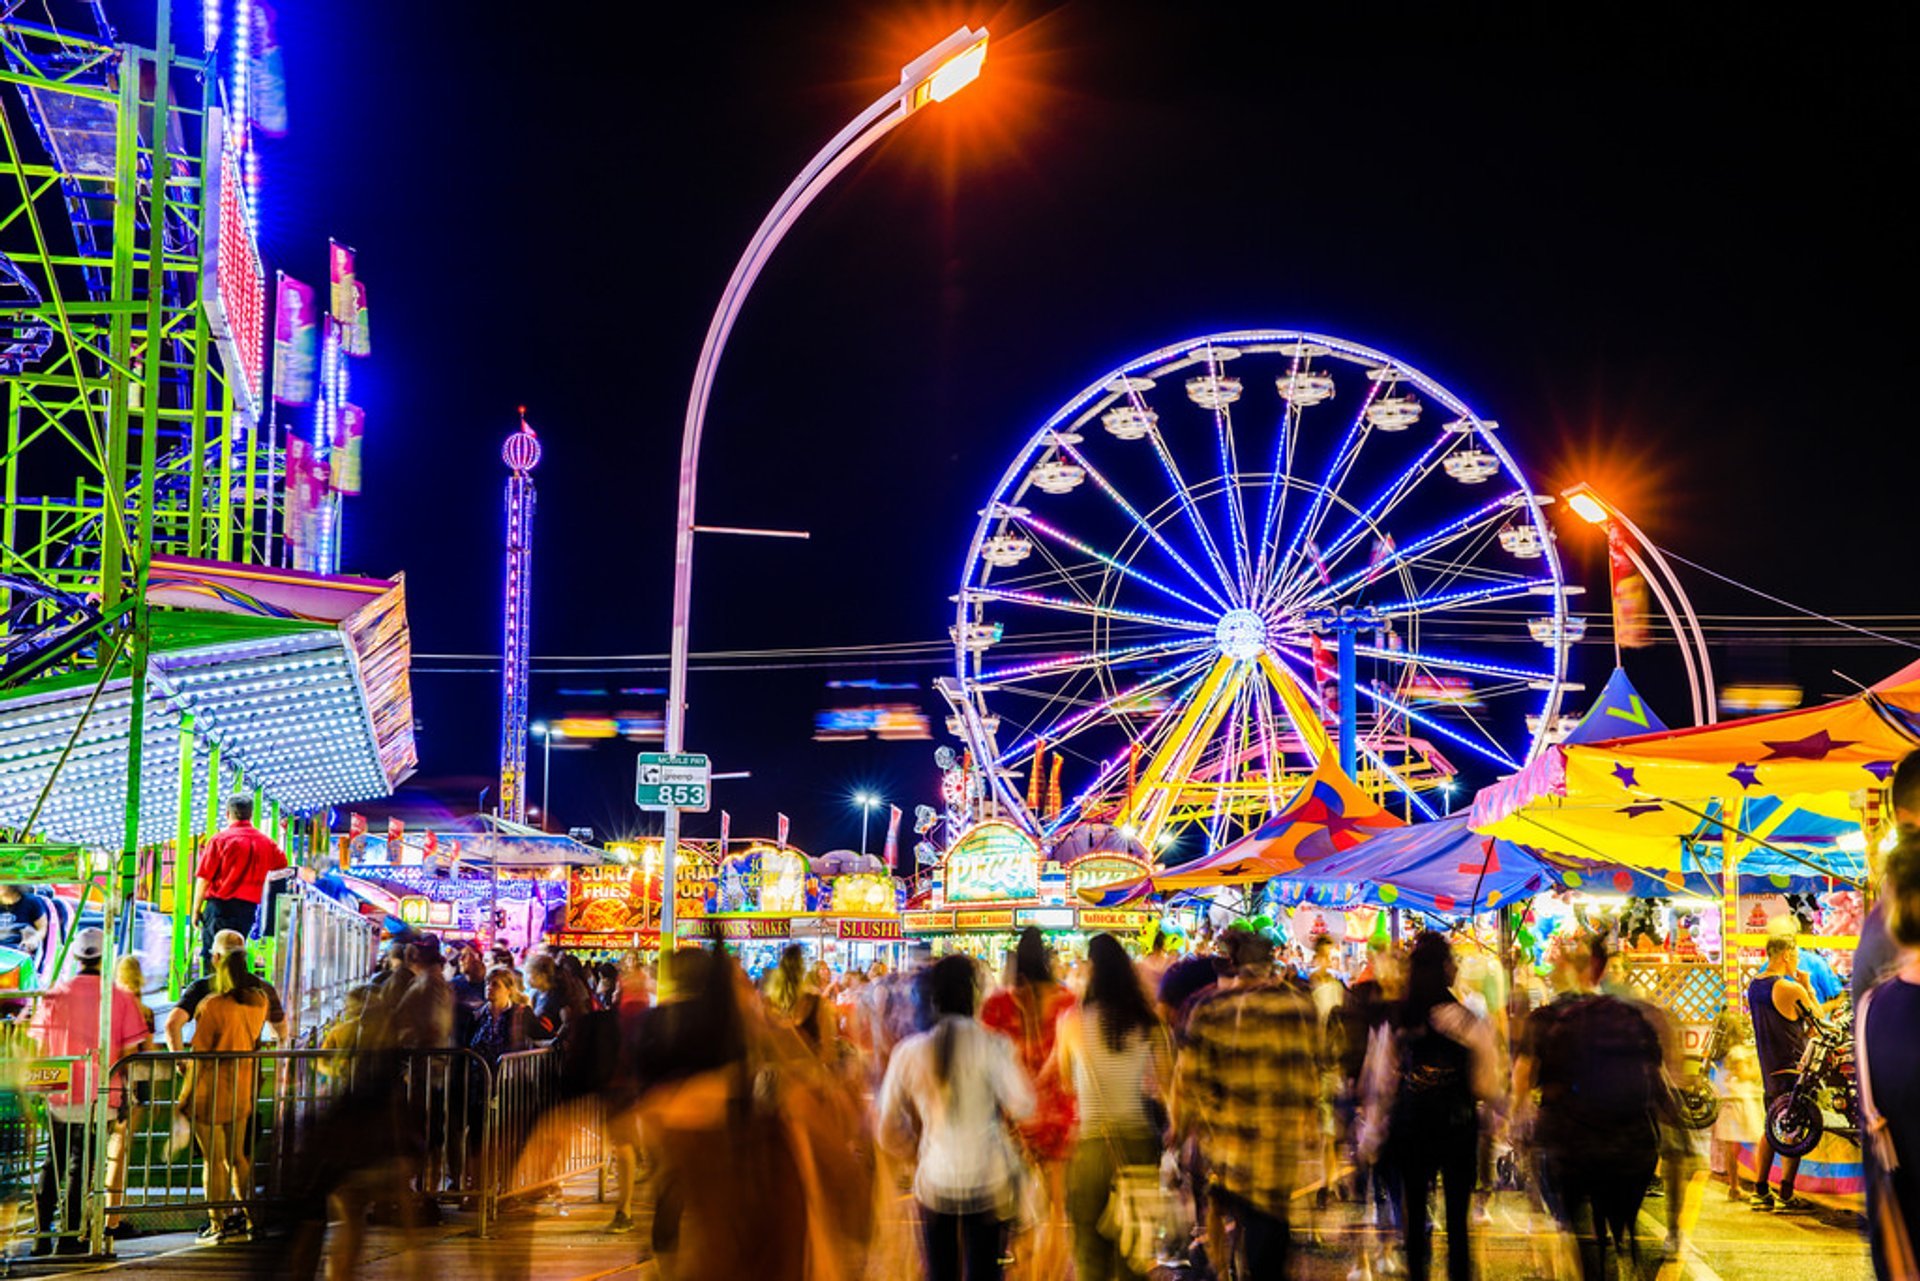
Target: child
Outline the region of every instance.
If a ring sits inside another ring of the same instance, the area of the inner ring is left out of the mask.
[[[136,1064],[124,1069],[132,1089],[123,1095],[118,1115],[111,1128],[108,1144],[108,1184],[111,1201],[122,1201],[127,1178],[132,1138],[144,1131],[151,1095],[150,1082],[153,1069],[150,1064]],[[135,1052],[149,1051],[154,1047],[155,1015],[144,999],[145,983],[143,966],[136,955],[125,955],[116,963],[113,984],[133,997],[144,1020],[146,1039],[135,1048]],[[109,1216],[108,1234],[119,1240],[133,1234],[129,1225],[124,1224],[118,1216]]]
[[[1757,1142],[1764,1119],[1761,1106],[1762,1084],[1757,1055],[1743,1024],[1736,1020],[1731,1031],[1729,1049],[1715,1082],[1722,1104],[1713,1129],[1715,1165],[1724,1161],[1728,1178],[1730,1201],[1741,1202],[1747,1199],[1741,1187],[1740,1159],[1742,1146]]]

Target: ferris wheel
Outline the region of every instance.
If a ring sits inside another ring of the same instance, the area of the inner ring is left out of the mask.
[[[1437,382],[1391,356],[1335,337],[1262,329],[1210,335],[1138,356],[1077,394],[1025,441],[979,515],[955,601],[955,678],[940,683],[997,805],[1039,835],[1097,818],[1150,845],[1171,828],[1199,824],[1215,846],[1258,824],[1347,734],[1357,782],[1424,814],[1464,765],[1486,774],[1518,769],[1552,739],[1578,625],[1542,506],[1553,500],[1536,494],[1490,422]],[[1044,769],[1067,785],[1057,790],[1021,773]]]

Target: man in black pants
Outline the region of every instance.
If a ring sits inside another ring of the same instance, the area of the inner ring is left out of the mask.
[[[202,926],[201,973],[210,974],[214,936],[223,930],[234,930],[244,938],[251,936],[268,875],[289,866],[286,856],[269,836],[252,825],[254,803],[250,796],[236,794],[229,802],[230,825],[206,843],[196,873],[194,910]]]

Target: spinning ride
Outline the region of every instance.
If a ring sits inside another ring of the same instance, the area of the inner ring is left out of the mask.
[[[1450,755],[1508,772],[1545,747],[1559,710],[1575,628],[1544,505],[1487,420],[1439,383],[1393,357],[1338,338],[1276,329],[1208,335],[1139,356],[1080,392],[1026,440],[981,513],[967,554],[952,632],[957,677],[941,683],[1001,813],[1041,836],[1096,817],[1153,846],[1171,826],[1201,824],[1215,847],[1258,824],[1318,760],[1333,752],[1364,787],[1432,815],[1425,793],[1456,774]],[[1065,803],[1037,802],[1051,789],[1017,787],[1018,772],[1054,752],[1076,793]]]

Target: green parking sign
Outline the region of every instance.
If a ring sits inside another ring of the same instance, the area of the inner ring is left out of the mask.
[[[706,755],[689,753],[640,753],[638,760],[636,803],[642,810],[664,812],[670,810],[705,812],[711,807],[711,761]]]

